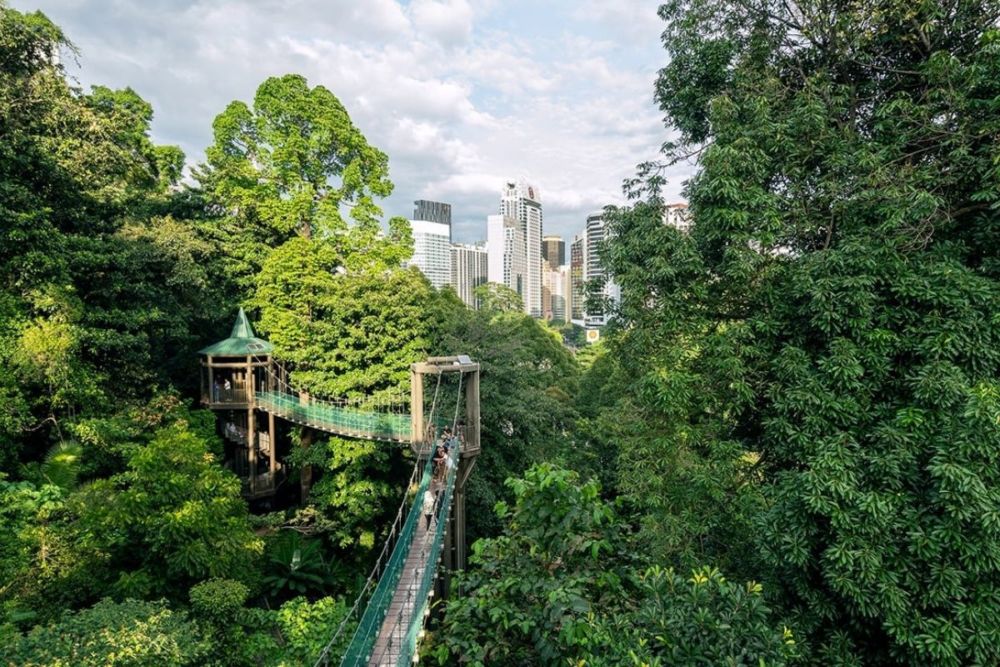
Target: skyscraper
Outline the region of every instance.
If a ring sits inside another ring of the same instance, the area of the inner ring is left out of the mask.
[[[543,317],[542,294],[542,265],[541,252],[542,230],[542,210],[540,194],[536,188],[523,180],[506,182],[501,195],[500,213],[513,219],[517,222],[524,238],[526,267],[525,272],[525,288],[523,294],[526,312],[535,317]]]
[[[525,296],[527,284],[526,275],[527,266],[526,255],[526,245],[523,232],[516,219],[503,215],[489,215],[487,221],[487,257],[489,282],[502,284],[517,292],[525,303],[526,313],[528,308]]]
[[[586,282],[597,281],[603,283],[602,294],[605,300],[616,301],[620,298],[619,289],[604,267],[600,257],[601,245],[606,239],[606,225],[602,211],[588,215],[585,231],[585,274]],[[593,305],[589,307],[585,304],[584,309],[585,326],[591,327],[604,326],[607,322],[607,316],[604,309]]]
[[[419,268],[436,289],[452,283],[451,273],[450,226],[444,224],[423,220],[411,220],[414,245],[414,253],[409,263]]]
[[[452,283],[459,297],[470,307],[478,309],[480,305],[475,296],[475,289],[488,281],[488,253],[485,245],[452,244],[451,249]]]
[[[565,250],[565,243],[561,237],[557,236],[545,236],[542,240],[541,251],[542,259],[545,260],[548,269],[557,270],[561,266],[566,263]]]
[[[427,200],[416,200],[414,203],[414,209],[413,220],[423,220],[448,226],[449,243],[451,240],[451,227],[452,223],[451,212],[451,204]]]
[[[546,306],[545,319],[555,321],[565,322],[567,318],[567,307],[568,297],[566,289],[568,267],[564,266],[557,269],[551,269],[546,266],[544,273],[545,280],[544,289],[546,296]]]
[[[562,292],[564,296],[564,322],[571,322],[574,304],[573,289],[573,284],[571,278],[571,267],[567,265],[560,266],[560,278],[562,285]]]
[[[584,289],[586,278],[586,238],[584,234],[579,234],[574,237],[570,247],[570,280],[571,284],[570,297],[570,319],[575,320],[583,320],[584,298]]]

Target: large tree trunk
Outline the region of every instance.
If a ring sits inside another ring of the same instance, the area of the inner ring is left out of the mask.
[[[304,465],[300,473],[300,486],[301,502],[304,503],[307,498],[313,482],[313,466],[308,464]],[[316,440],[316,433],[314,429],[307,427],[303,427],[300,439],[300,445],[303,450],[308,450]]]

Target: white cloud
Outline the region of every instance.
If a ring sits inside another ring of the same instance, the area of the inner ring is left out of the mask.
[[[233,99],[251,100],[257,86],[266,77],[295,71],[336,94],[370,142],[388,153],[395,193],[384,205],[387,214],[409,215],[412,199],[435,198],[453,203],[457,239],[483,237],[484,216],[497,210],[501,182],[524,174],[542,189],[546,231],[570,236],[582,226],[587,212],[621,199],[620,185],[639,162],[652,158],[667,135],[652,99],[654,72],[663,59],[654,2],[648,0],[559,2],[539,8],[523,0],[413,0],[407,7],[393,0],[85,0],[13,0],[19,10],[41,6],[82,49],[81,82],[133,87],[155,106],[154,137],[159,142],[180,144],[194,161],[211,142],[211,120]],[[670,185],[675,197],[680,181]]]
[[[413,0],[409,8],[418,35],[430,37],[445,46],[453,46],[463,44],[469,41],[473,28],[473,10],[466,0]]]

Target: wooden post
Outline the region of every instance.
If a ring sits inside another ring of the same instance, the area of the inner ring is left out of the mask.
[[[274,484],[274,478],[276,471],[276,440],[275,417],[273,412],[269,412],[268,415],[269,439],[270,444],[269,451],[269,469],[271,476],[272,484]]]
[[[454,526],[453,522],[454,518],[453,512],[449,519],[450,525],[447,526],[445,532],[443,550],[444,559],[443,560],[444,570],[441,577],[442,583],[441,597],[444,598],[448,597],[451,586],[452,572],[456,570],[455,563],[454,542],[453,538]]]
[[[454,559],[455,569],[464,570],[466,563],[466,539],[465,484],[476,462],[476,458],[480,451],[480,416],[479,369],[464,373],[466,386],[465,416],[466,424],[464,449],[460,458],[455,483],[453,506],[453,526],[454,532],[453,541],[455,554]]]
[[[468,372],[466,382],[466,434],[466,448],[471,452],[477,455],[480,450],[480,403],[479,370]],[[464,487],[464,478],[461,483]]]
[[[300,473],[300,484],[301,502],[305,502],[312,485],[313,469],[311,465],[304,465]],[[309,427],[303,425],[300,443],[303,450],[308,450],[312,445],[315,439],[315,432]]]
[[[257,460],[256,440],[255,431],[255,414],[253,393],[252,370],[252,358],[249,354],[247,357],[247,371],[245,386],[248,409],[248,423],[247,436],[249,475],[249,488],[252,497],[256,490]]]
[[[456,481],[452,509],[452,527],[454,534],[452,540],[454,555],[454,570],[464,570],[466,565],[465,532],[466,527],[465,504],[465,495],[464,488],[459,488]],[[468,459],[460,462],[458,472],[461,473],[463,465],[471,467],[476,459]]]
[[[210,355],[207,356],[208,371],[209,395],[209,405],[215,404],[215,401],[213,363],[213,357]]]
[[[412,364],[410,372],[411,396],[410,402],[411,424],[411,445],[414,452],[419,457],[424,448],[424,421],[423,374],[417,370],[417,364]]]

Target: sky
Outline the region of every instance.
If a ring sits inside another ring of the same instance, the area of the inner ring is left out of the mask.
[[[328,88],[339,98],[368,141],[388,154],[394,193],[381,203],[386,215],[411,216],[414,199],[432,199],[453,204],[453,240],[467,242],[485,239],[486,216],[498,212],[500,191],[505,180],[525,178],[542,194],[545,233],[571,238],[582,230],[587,213],[622,201],[621,184],[642,161],[655,158],[669,134],[653,98],[654,78],[667,59],[659,38],[664,27],[656,14],[657,0],[147,0],[14,0],[11,4],[21,11],[41,10],[62,28],[81,53],[63,64],[84,89],[95,84],[134,89],[154,106],[153,138],[156,143],[180,145],[192,165],[201,161],[212,139],[211,122],[234,99],[250,102],[258,85],[266,78],[294,72]],[[667,200],[677,199],[690,168],[679,168],[668,174]]]

